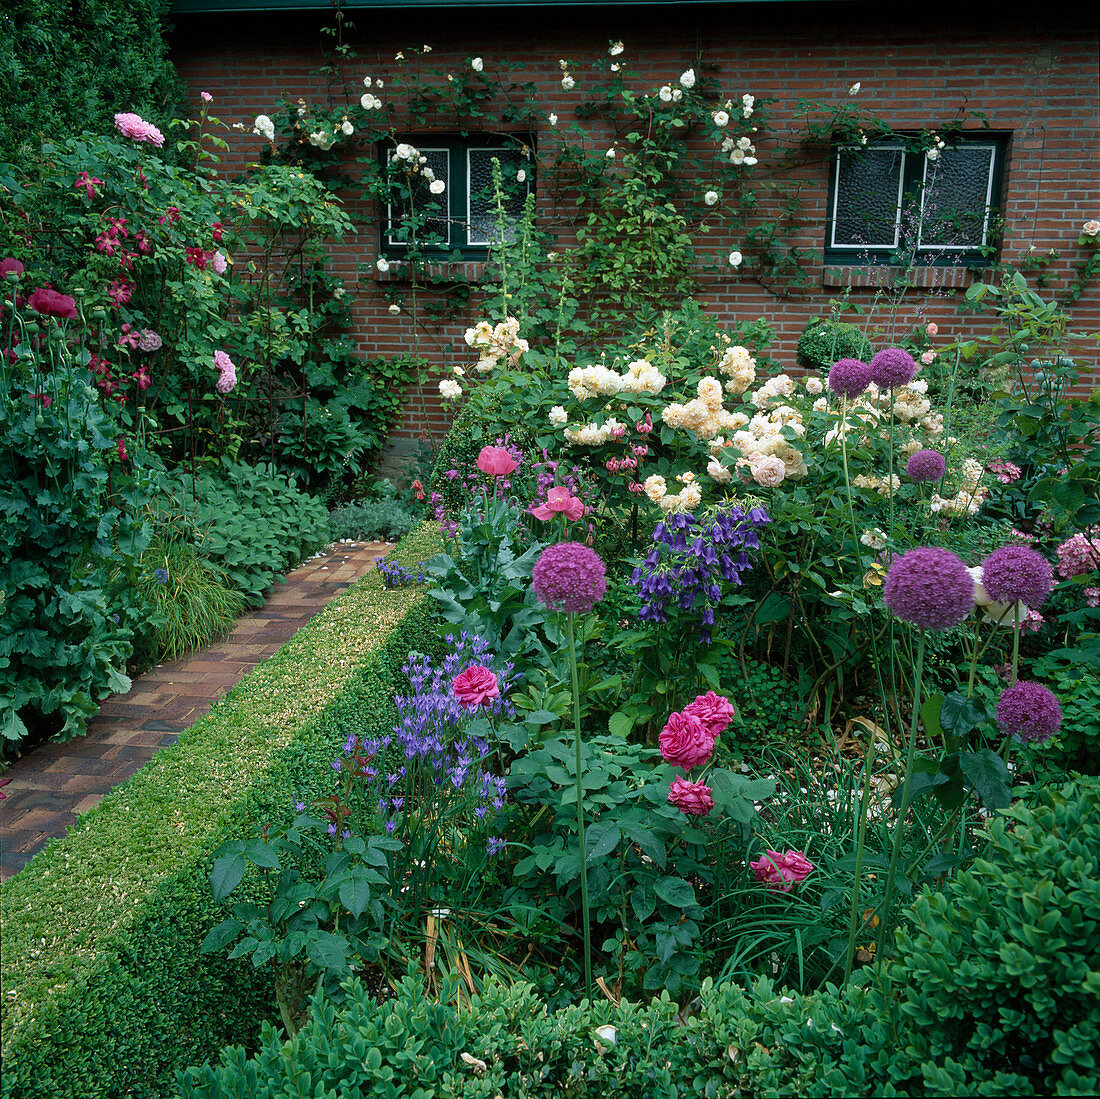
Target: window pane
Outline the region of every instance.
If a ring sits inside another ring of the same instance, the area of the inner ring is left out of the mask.
[[[427,159],[410,181],[411,199],[407,193],[389,206],[388,242],[392,244],[410,244],[414,239],[421,245],[445,245],[449,243],[449,222],[448,205],[451,182],[449,171],[449,157],[447,149],[421,149],[420,154]],[[445,188],[441,194],[433,194],[430,189],[432,179],[443,181]],[[391,167],[391,179],[410,178],[401,173],[394,175],[395,169]],[[433,174],[427,178],[423,173],[425,167]]]
[[[848,248],[893,248],[898,244],[897,224],[905,154],[901,147],[843,151],[838,152],[833,227],[831,247]]]
[[[496,158],[500,162],[502,202],[504,214],[504,239],[510,243],[515,239],[517,226],[522,214],[525,199],[529,189],[532,169],[530,161],[516,148],[501,149],[468,149],[467,154],[468,186],[468,244],[473,245],[488,245],[496,239],[498,217],[497,200],[493,184],[492,161]],[[521,172],[525,177],[522,181],[518,177]]]
[[[920,247],[979,248],[987,242],[987,224],[994,155],[992,146],[964,145],[944,149],[936,160],[925,159]]]

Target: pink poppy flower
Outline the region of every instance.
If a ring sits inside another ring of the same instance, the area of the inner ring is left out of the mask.
[[[480,452],[477,461],[477,465],[480,470],[488,475],[496,477],[504,476],[514,471],[519,464],[506,449],[502,447],[485,446]]]
[[[546,521],[550,520],[557,514],[564,513],[567,519],[572,522],[581,518],[585,512],[585,506],[579,498],[572,496],[567,487],[559,486],[548,488],[546,504],[530,509],[530,513],[540,520]]]

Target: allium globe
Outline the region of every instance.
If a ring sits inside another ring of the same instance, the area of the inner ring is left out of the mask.
[[[870,365],[871,380],[881,389],[894,388],[908,384],[915,377],[917,366],[911,355],[902,348],[887,348],[877,353],[872,359]]]
[[[532,570],[532,580],[537,596],[544,605],[556,610],[585,613],[604,597],[607,586],[605,566],[598,554],[588,546],[574,542],[565,542],[549,546],[541,553]]]
[[[862,361],[850,358],[838,360],[829,371],[828,384],[831,391],[845,397],[855,398],[865,391],[871,379],[871,368]]]
[[[906,467],[906,473],[913,482],[930,482],[942,480],[946,472],[946,458],[938,451],[933,449],[921,449],[913,453],[908,460]]]
[[[1031,681],[1020,681],[1003,691],[996,706],[996,721],[1003,731],[1024,741],[1039,743],[1047,741],[1057,733],[1062,719],[1061,709],[1057,699],[1051,691],[1042,685]]]
[[[1053,588],[1053,575],[1051,567],[1044,557],[1032,549],[1016,545],[1009,545],[996,550],[982,564],[982,583],[990,598],[995,601],[1010,604],[1021,602],[1034,609],[1041,606]]]
[[[935,547],[917,547],[894,559],[889,569],[883,590],[885,604],[897,617],[925,629],[943,630],[959,624],[975,607],[975,584],[966,566],[954,553]]]

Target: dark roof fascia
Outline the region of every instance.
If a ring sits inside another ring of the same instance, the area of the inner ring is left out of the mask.
[[[623,7],[653,6],[670,8],[701,5],[714,5],[734,3],[818,3],[827,2],[836,4],[843,0],[343,0],[341,6],[345,9],[421,9],[472,8]],[[332,10],[332,0],[172,0],[171,15],[259,12]]]

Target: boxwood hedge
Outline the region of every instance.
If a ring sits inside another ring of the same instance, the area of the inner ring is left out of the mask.
[[[394,679],[410,648],[430,651],[436,638],[434,611],[418,589],[385,590],[374,572],[341,595],[185,733],[51,845],[2,887],[2,1096],[15,1098],[172,1095],[174,1070],[213,1055],[223,1044],[256,1035],[261,1019],[274,1015],[269,976],[198,949],[209,927],[222,916],[209,893],[208,879],[213,852],[225,839],[250,832],[290,803],[293,794],[316,782],[349,729],[385,731],[392,724]],[[405,565],[414,565],[440,549],[435,528],[421,526],[394,553]]]

